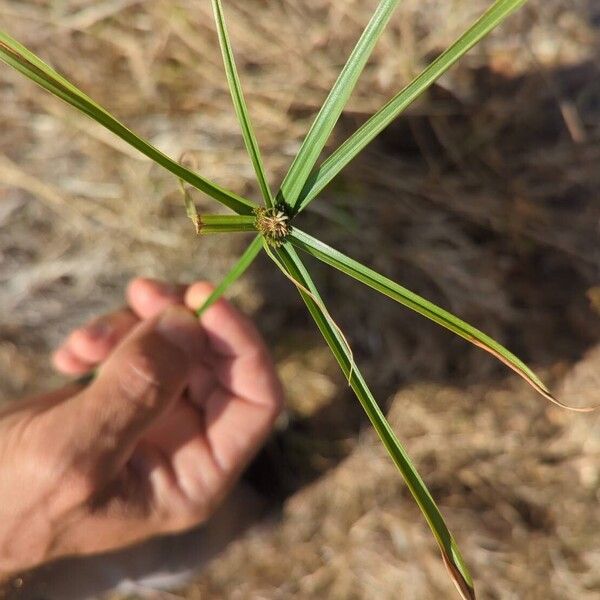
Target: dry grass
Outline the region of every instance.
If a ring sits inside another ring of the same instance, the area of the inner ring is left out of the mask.
[[[481,387],[466,390],[433,384],[410,385],[394,397],[390,417],[395,428],[406,441],[450,519],[472,563],[480,598],[596,599],[598,593],[600,561],[596,543],[600,514],[591,507],[597,500],[599,441],[594,435],[599,419],[576,423],[562,411],[540,408],[536,398],[520,384],[489,391]],[[437,550],[384,451],[372,433],[364,434],[352,454],[320,481],[298,493],[286,503],[278,524],[256,530],[227,549],[186,593],[185,598],[370,598],[393,599],[452,598],[454,593],[439,561]],[[580,370],[569,377],[568,384],[580,389],[585,370],[599,388],[600,353],[597,348]]]
[[[589,405],[597,394],[598,350],[571,370],[598,340],[599,324],[590,301],[598,284],[599,97],[597,9],[592,0],[534,1],[442,81],[442,85],[383,135],[303,218],[304,227],[454,311],[501,340],[567,390],[562,399]],[[593,534],[599,527],[598,418],[560,413],[533,396],[490,359],[428,323],[347,280],[317,268],[318,278],[379,397],[389,401],[395,425],[442,505],[478,577],[483,598],[594,598],[600,591],[600,560]],[[243,245],[244,237],[194,239],[174,180],[7,68],[1,68],[0,85],[0,402],[57,383],[47,364],[47,352],[70,327],[121,302],[123,285],[134,274],[217,279]],[[292,286],[261,261],[235,289],[235,299],[256,318],[275,351],[289,394],[289,425],[278,436],[265,493],[288,495],[279,521],[262,526],[231,546],[184,595],[191,598],[437,598],[451,595],[431,539],[389,462],[365,426],[356,404],[300,308]],[[195,150],[200,171],[233,189],[257,196],[227,93],[208,2],[192,0],[169,1],[0,0],[0,24],[51,62],[137,130],[174,156]],[[228,2],[226,8],[250,107],[273,181],[280,179],[313,115],[375,2],[282,1],[278,2]],[[396,49],[391,60],[378,51],[336,134],[339,141],[448,42],[488,3],[404,0],[381,46]]]

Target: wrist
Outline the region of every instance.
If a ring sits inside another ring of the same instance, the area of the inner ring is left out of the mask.
[[[14,514],[5,518],[0,529],[0,576],[11,578],[19,573],[27,571],[51,559],[51,550],[53,546],[53,528],[51,524],[52,519],[38,506],[37,510],[30,510],[23,514]]]

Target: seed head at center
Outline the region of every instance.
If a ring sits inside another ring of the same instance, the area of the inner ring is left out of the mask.
[[[256,224],[257,228],[263,235],[268,242],[277,246],[281,244],[290,232],[289,216],[280,207],[268,208],[262,207],[256,210]]]

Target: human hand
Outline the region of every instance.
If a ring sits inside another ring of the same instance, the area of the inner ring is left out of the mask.
[[[188,310],[199,307],[212,289],[207,283],[197,283],[188,287],[167,285],[139,278],[128,286],[128,307],[95,320],[72,333],[54,355],[54,363],[62,373],[83,374],[99,365],[98,377],[85,389],[75,385],[11,405],[0,414],[0,574],[11,574],[63,556],[97,553],[123,547],[154,535],[189,528],[207,520],[266,437],[281,406],[282,391],[269,353],[252,323],[225,300],[218,301],[198,319]]]

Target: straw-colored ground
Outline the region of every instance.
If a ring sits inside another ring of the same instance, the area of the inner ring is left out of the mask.
[[[600,401],[598,192],[600,188],[600,12],[594,0],[533,0],[385,132],[302,218],[303,227],[458,314],[502,341],[540,371],[565,402],[582,406]],[[547,404],[491,358],[406,310],[311,262],[332,312],[353,344],[357,359],[442,508],[474,572],[482,599],[592,599],[600,596],[600,417],[565,412]],[[60,382],[49,368],[47,353],[71,327],[120,303],[124,284],[133,274],[217,280],[244,246],[244,236],[195,239],[174,179],[6,67],[0,67],[0,403]],[[231,544],[177,598],[357,598],[450,599],[453,593],[427,528],[301,306],[294,288],[262,258],[231,294],[254,317],[273,348],[288,392],[288,411],[277,434],[246,478],[268,503],[267,518]],[[226,89],[208,0],[0,0],[0,26],[43,56],[131,126],[174,157],[191,150],[201,173],[235,190],[257,196]],[[314,114],[376,2],[312,0],[267,2],[231,0],[224,3],[252,114],[273,182],[279,182]],[[335,134],[334,146],[405,83],[490,2],[403,1]],[[213,203],[198,197],[199,209],[213,212]]]

